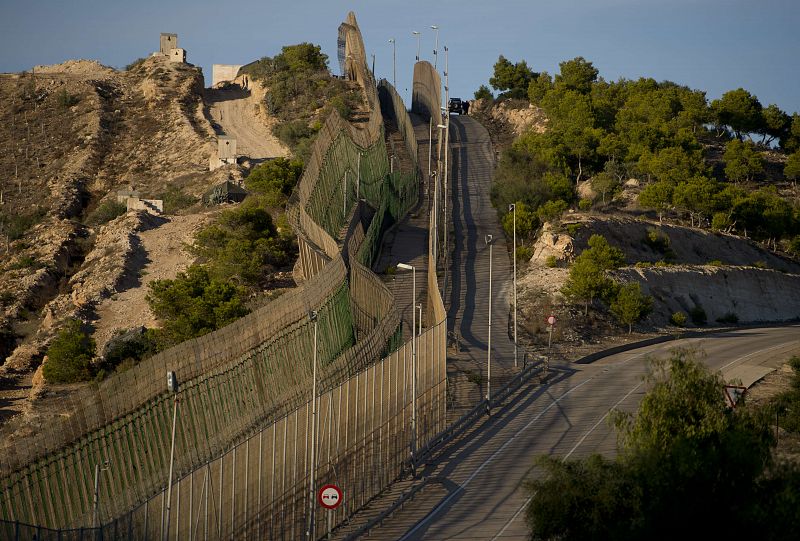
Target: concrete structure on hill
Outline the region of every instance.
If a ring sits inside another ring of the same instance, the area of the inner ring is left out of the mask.
[[[185,49],[179,48],[175,48],[170,51],[169,55],[169,59],[171,62],[184,63],[186,62],[186,53]]]
[[[155,200],[141,199],[138,197],[129,197],[126,202],[127,211],[136,210],[143,210],[153,214],[161,214],[164,212],[163,207],[163,200]]]
[[[216,87],[218,84],[235,80],[242,66],[243,65],[216,64],[212,64],[212,87]]]
[[[210,162],[210,170],[214,170],[226,165],[235,165],[237,162],[237,148],[236,139],[232,137],[220,135],[217,139],[217,157],[212,156]]]
[[[169,33],[160,33],[160,44],[159,53],[166,55],[170,55],[172,49],[178,49],[178,38],[177,34]]]

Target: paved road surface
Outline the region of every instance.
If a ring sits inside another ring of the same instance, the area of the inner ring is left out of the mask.
[[[509,251],[497,213],[491,203],[490,193],[494,166],[494,156],[488,132],[479,122],[467,116],[452,115],[450,132],[451,152],[451,175],[448,212],[452,211],[452,245],[447,288],[443,295],[448,312],[448,327],[460,337],[461,352],[457,356],[457,366],[486,376],[488,335],[489,293],[489,248],[485,241],[486,235],[492,235],[494,240],[492,253],[492,377],[495,384],[510,374],[514,359],[513,342],[509,334],[510,301],[512,296],[512,265]]]
[[[420,498],[420,504],[411,501],[402,512],[371,533],[371,538],[380,539],[482,540],[495,539],[528,539],[523,508],[528,499],[521,483],[527,478],[537,474],[532,461],[535,455],[544,454],[575,458],[595,452],[614,455],[616,443],[615,436],[605,421],[608,411],[615,407],[634,412],[644,392],[642,377],[647,371],[647,355],[663,356],[675,346],[701,347],[707,354],[706,365],[727,375],[741,373],[743,369],[773,368],[800,351],[800,326],[795,326],[727,332],[696,339],[680,340],[615,355],[589,365],[555,364],[549,383],[542,385],[531,383],[524,393],[501,414],[497,415],[476,434],[430,466],[427,474],[439,480],[430,490],[437,498]]]
[[[219,127],[218,132],[235,138],[237,142],[237,154],[256,160],[286,156],[288,152],[272,134],[262,118],[256,114],[258,105],[254,96],[247,90],[243,89],[236,84],[220,89],[207,90],[206,99],[209,104],[209,113],[214,123]]]

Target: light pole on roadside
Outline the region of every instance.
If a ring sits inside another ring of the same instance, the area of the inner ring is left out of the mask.
[[[392,38],[387,41],[392,44],[393,50],[393,85],[396,90],[396,42],[395,38]]]
[[[489,248],[489,273],[488,288],[489,286],[488,299],[489,304],[488,309],[488,336],[487,359],[487,380],[486,403],[486,410],[489,415],[491,411],[491,348],[492,326],[492,258],[493,238],[491,234],[485,236],[485,242]]]
[[[317,348],[318,314],[315,310],[308,313],[309,319],[314,325],[313,358],[312,359],[312,423],[310,457],[309,496],[308,525],[306,536],[307,539],[315,539],[315,526],[314,517],[316,462],[317,420]]]
[[[405,263],[397,263],[397,269],[412,270],[412,300],[411,304],[412,316],[412,370],[412,388],[411,392],[412,400],[411,433],[410,451],[412,468],[415,468],[417,437],[417,406],[416,401],[417,395],[416,391],[417,377],[417,371],[416,367],[417,355],[416,322],[416,308],[415,310],[416,292],[415,267]]]
[[[412,31],[412,34],[416,36],[417,40],[417,48],[416,61],[419,62],[420,60],[420,39],[421,33],[418,31]]]
[[[450,89],[448,77],[448,66],[447,47],[445,44],[444,51],[444,102],[446,107],[445,112],[444,147],[444,175],[442,178],[442,185],[444,189],[444,261],[444,292],[447,296],[447,258],[448,254],[447,249],[448,226],[447,215],[447,180],[450,176],[450,172],[447,167],[447,158],[450,153]]]
[[[509,205],[509,211],[513,212],[513,240],[512,249],[513,271],[513,298],[514,310],[513,314],[514,348],[514,363],[515,369],[518,365],[517,340],[517,282],[516,259],[516,205],[513,203]]]
[[[168,390],[172,393],[174,398],[173,417],[171,437],[171,443],[169,473],[165,510],[162,521],[162,541],[167,541],[169,534],[171,503],[172,484],[174,464],[175,441],[178,403],[178,381],[175,371],[167,371],[167,382]]]
[[[445,130],[445,142],[447,138],[447,124],[437,124],[437,128],[439,131],[437,139],[438,153],[437,166],[437,170],[439,173],[435,188],[434,211],[434,223],[436,236],[435,237],[435,249],[434,253],[435,257],[435,261],[438,265],[439,243],[439,227],[441,220],[439,214],[438,188],[440,183],[445,183],[447,175],[446,166],[443,170],[441,162],[442,136],[442,130]],[[445,165],[447,160],[446,155],[446,148],[445,151]]]
[[[439,27],[436,25],[432,25],[429,27],[435,31],[435,45],[433,53],[434,55],[434,68],[435,70],[437,66],[438,54],[439,30]]]

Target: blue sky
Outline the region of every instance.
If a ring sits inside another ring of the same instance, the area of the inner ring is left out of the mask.
[[[670,80],[706,91],[710,99],[741,86],[757,95],[763,104],[776,103],[789,113],[800,112],[800,2],[796,0],[540,0],[454,1],[320,0],[163,1],[143,0],[0,0],[0,71],[11,72],[74,58],[90,58],[118,68],[157,49],[159,32],[177,32],[190,62],[202,67],[209,82],[212,63],[242,63],[278,53],[283,45],[309,41],[322,45],[336,71],[336,29],[349,10],[355,11],[363,32],[368,53],[376,55],[376,75],[392,79],[391,37],[397,38],[397,80],[400,92],[409,87],[416,46],[413,30],[421,31],[422,58],[432,60],[434,44],[433,24],[440,26],[439,43],[450,48],[450,96],[471,97],[475,89],[490,78],[493,65],[500,53],[515,62],[524,58],[535,71],[557,72],[559,62],[580,55],[593,62],[605,79],[649,77]]]

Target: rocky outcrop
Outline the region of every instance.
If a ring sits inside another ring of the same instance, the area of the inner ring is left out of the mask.
[[[650,317],[650,322],[656,325],[666,325],[672,313],[680,311],[687,313],[696,306],[702,307],[710,324],[734,314],[740,323],[786,321],[800,318],[800,275],[784,273],[772,270],[742,267],[688,266],[669,266],[671,267],[631,268],[620,269],[612,274],[620,281],[636,281],[641,284],[643,292],[654,297],[654,310]]]

